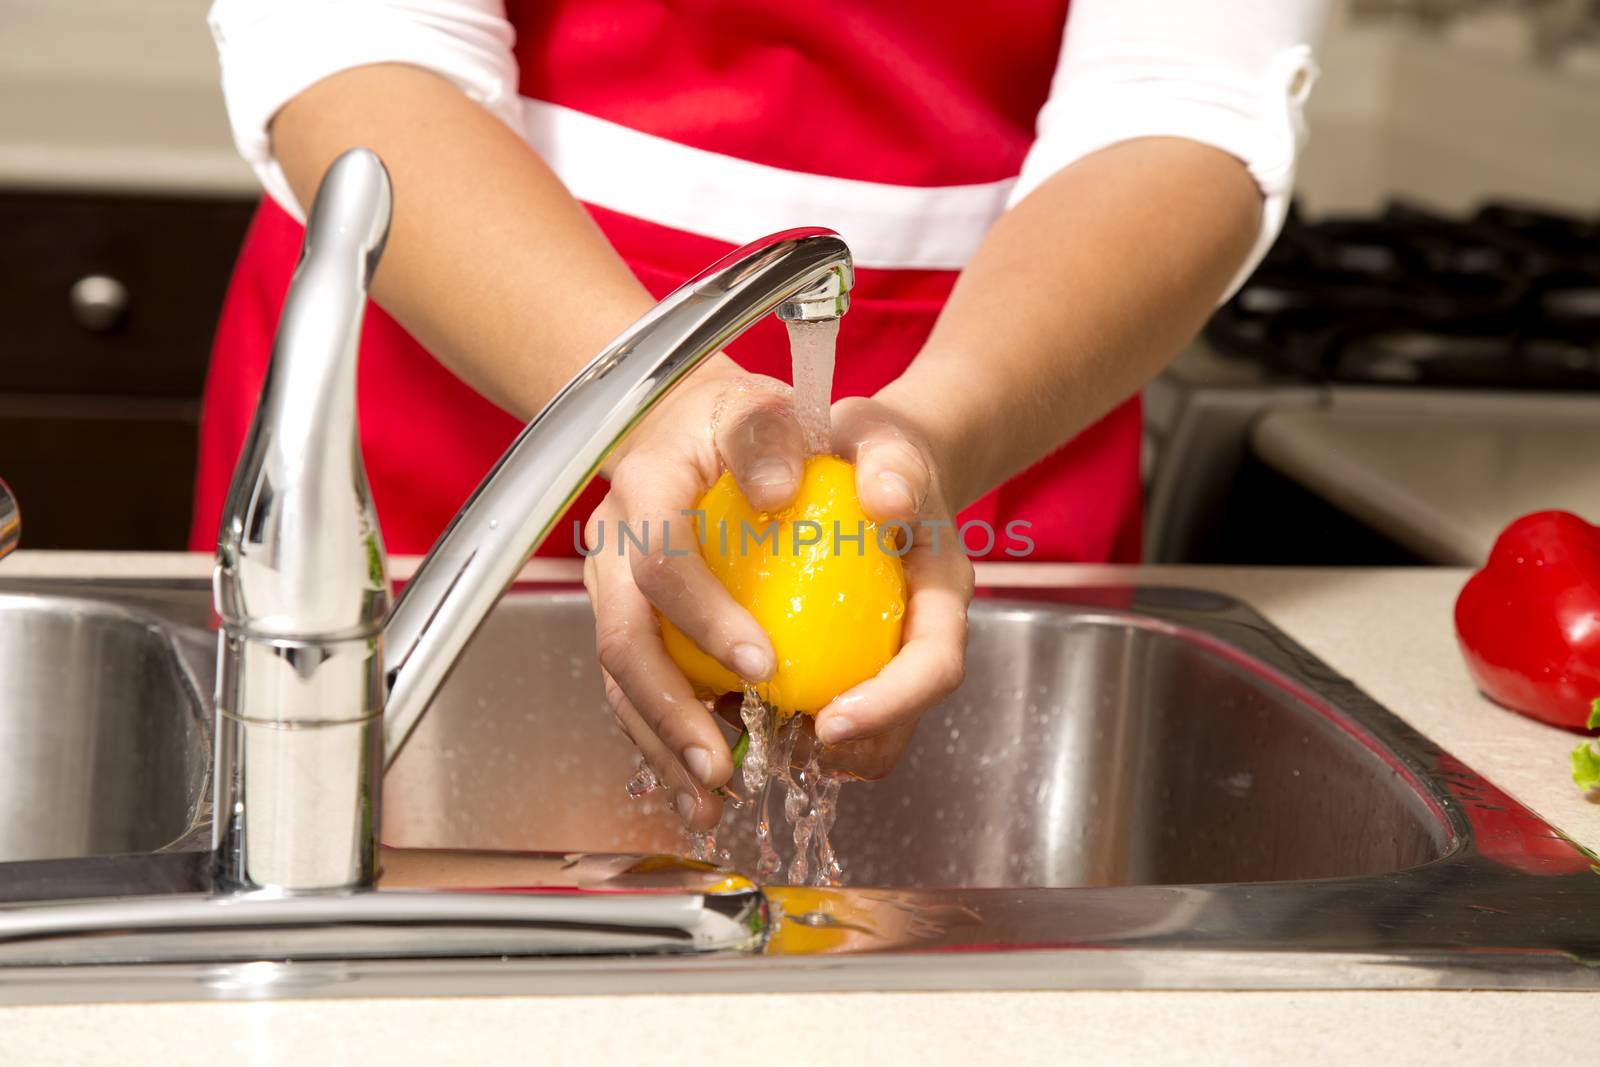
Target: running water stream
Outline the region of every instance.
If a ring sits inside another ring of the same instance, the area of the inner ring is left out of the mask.
[[[786,323],[791,347],[791,368],[794,410],[803,432],[807,456],[832,452],[830,411],[839,318],[813,322],[791,321]]]
[[[754,804],[755,842],[758,852],[756,879],[762,883],[832,886],[842,883],[842,867],[829,841],[843,779],[823,770],[819,763],[820,745],[812,741],[806,761],[797,768],[792,762],[801,733],[809,731],[809,717],[798,713],[785,719],[763,702],[754,688],[747,685],[739,712],[750,741],[736,781],[726,792],[729,810]],[[831,452],[830,407],[839,321],[787,322],[791,348],[794,412],[801,425],[807,456]],[[692,859],[725,865],[730,860],[728,849],[717,847],[716,832],[686,833]],[[791,853],[787,869],[773,831],[773,801],[781,794],[782,817],[790,829]],[[642,759],[639,771],[627,785],[630,796],[639,797],[654,790],[659,782]]]

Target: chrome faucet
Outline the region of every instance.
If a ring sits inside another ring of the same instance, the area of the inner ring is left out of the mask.
[[[16,548],[20,539],[21,526],[19,509],[15,498],[3,479],[0,479],[0,558],[4,557]]]
[[[214,574],[214,602],[220,620],[213,839],[221,884],[249,889],[318,890],[370,884],[376,875],[375,837],[382,770],[382,629],[392,601],[385,557],[358,444],[355,369],[368,286],[387,237],[392,201],[388,174],[373,153],[353,150],[338,158],[323,179],[309,217],[302,254],[287,294],[263,392],[225,503]]]
[[[225,888],[299,893],[369,887],[375,878],[382,770],[398,753],[485,616],[622,436],[693,369],[771,311],[786,320],[830,320],[846,313],[854,277],[848,248],[835,233],[818,229],[789,230],[739,248],[671,294],[609,345],[530,422],[460,510],[391,610],[386,560],[359,452],[355,407],[356,357],[367,288],[383,249],[392,205],[388,176],[375,154],[356,148],[337,159],[324,178],[309,217],[303,255],[291,283],[258,411],[230,491],[219,538],[214,595],[221,626],[214,833],[218,883]]]

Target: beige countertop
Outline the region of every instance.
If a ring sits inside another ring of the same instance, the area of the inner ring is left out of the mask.
[[[1236,993],[1139,992],[841,994],[512,998],[135,1005],[0,1010],[0,1058],[19,1067],[86,1067],[93,1064],[159,1064],[163,1067],[462,1064],[474,1067],[599,1067],[698,1067],[750,1060],[766,1067],[815,1067],[820,1064],[922,1067],[1049,1064],[1263,1067],[1312,1067],[1317,1064],[1580,1064],[1593,1056],[1593,1025],[1600,1004],[1590,993],[1404,992]]]
[[[818,1063],[834,1058],[905,1064],[1054,1061],[1068,1048],[1080,1062],[1282,1064],[1286,1062],[1395,1062],[1470,1052],[1476,1060],[1546,1062],[1592,1052],[1592,1021],[1600,1002],[1581,993],[1398,992],[1127,992],[885,993],[437,999],[0,1008],[0,1062],[13,1063],[348,1063],[490,1062],[701,1064],[717,1056],[709,1043],[735,1033],[740,1055],[759,1046],[764,1063]],[[1357,570],[1079,567],[1006,564],[979,568],[983,584],[1167,584],[1209,588],[1244,600],[1387,707],[1580,842],[1600,849],[1600,806],[1579,795],[1566,776],[1574,736],[1497,708],[1475,692],[1456,651],[1449,610],[1467,572],[1455,569]],[[19,552],[0,566],[5,575],[205,577],[210,561],[200,556],[128,556]],[[572,577],[569,564],[538,564],[527,576],[544,579]],[[775,1028],[767,1037],[745,1036],[740,1019]]]

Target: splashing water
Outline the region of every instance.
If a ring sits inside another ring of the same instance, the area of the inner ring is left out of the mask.
[[[725,866],[731,862],[731,855],[728,849],[718,847],[716,839],[716,831],[694,832],[685,830],[685,836],[690,847],[688,859],[720,866]]]
[[[696,832],[685,830],[684,835],[689,848],[689,858],[697,861],[724,865],[731,862],[731,853],[725,848],[719,848],[716,839],[716,831]],[[625,789],[629,797],[636,800],[647,796],[661,788],[661,782],[646,760],[641,755],[634,774],[626,784]]]
[[[822,770],[819,763],[818,747],[814,745],[806,763],[796,770],[792,764],[794,749],[803,729],[804,717],[796,714],[781,720],[776,711],[764,705],[753,688],[747,687],[740,713],[751,738],[742,773],[745,786],[755,798],[756,842],[759,856],[755,877],[766,884],[775,880],[782,868],[782,859],[772,837],[771,802],[780,786],[783,791],[783,816],[792,830],[793,855],[784,878],[788,885],[841,885],[842,869],[829,840],[842,780]]]
[[[639,799],[648,795],[660,787],[659,780],[646,760],[641,756],[634,774],[626,784],[625,789],[630,798]]]
[[[844,780],[821,769],[816,745],[802,767],[793,767],[793,755],[804,726],[804,716],[796,714],[785,719],[761,700],[754,687],[746,687],[740,713],[750,740],[739,774],[745,795],[726,790],[728,814],[746,807],[746,797],[754,798],[755,840],[758,856],[754,873],[759,882],[795,885],[841,886],[843,869],[831,846],[830,833],[837,814],[837,801]],[[730,850],[717,844],[719,829],[705,832],[683,831],[690,859],[725,866],[733,860]],[[636,770],[625,786],[632,799],[641,799],[662,787],[657,776],[641,756]],[[782,856],[774,840],[772,806],[781,791],[783,820],[791,828],[792,856],[785,872]]]
[[[831,453],[831,426],[829,418],[839,323],[838,318],[814,322],[792,321],[786,323],[790,340],[795,414],[803,432],[807,456]]]

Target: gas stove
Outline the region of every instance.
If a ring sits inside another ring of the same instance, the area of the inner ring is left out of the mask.
[[[1600,221],[1509,203],[1489,203],[1467,217],[1452,217],[1397,200],[1376,216],[1307,220],[1292,212],[1279,240],[1246,285],[1211,319],[1204,336],[1219,353],[1314,382],[1546,390],[1600,390]]]

